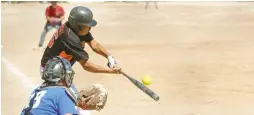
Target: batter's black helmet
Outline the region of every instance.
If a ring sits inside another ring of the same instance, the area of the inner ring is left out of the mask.
[[[77,31],[79,31],[85,26],[93,27],[97,25],[97,21],[93,19],[93,15],[92,11],[88,8],[83,6],[77,6],[73,8],[70,12],[68,19],[69,24],[73,27],[72,28],[76,30]]]

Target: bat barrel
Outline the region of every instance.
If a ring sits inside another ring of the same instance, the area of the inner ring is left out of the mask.
[[[157,101],[161,98],[159,96],[150,89],[146,87],[141,84],[137,84],[139,85],[135,85],[145,93],[156,101]]]
[[[161,98],[157,95],[153,95],[152,98],[156,101],[157,101]]]
[[[151,90],[135,79],[129,76],[125,73],[121,71],[121,73],[125,76],[134,84],[135,84],[136,88],[137,87],[145,93],[156,101],[157,101],[161,98]]]

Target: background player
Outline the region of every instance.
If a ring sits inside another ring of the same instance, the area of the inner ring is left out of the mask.
[[[53,57],[58,56],[60,56],[68,60],[72,65],[77,61],[79,62],[84,69],[90,72],[99,73],[120,73],[120,68],[116,66],[116,62],[113,57],[109,54],[105,48],[104,48],[93,38],[91,33],[89,32],[91,28],[97,25],[97,22],[93,19],[93,15],[92,11],[88,8],[83,6],[75,6],[71,11],[69,15],[68,20],[65,24],[63,24],[53,36],[48,44],[48,45],[42,57],[41,62],[41,72],[43,72],[43,69],[46,62]],[[84,51],[85,43],[86,43],[91,47],[93,51],[103,56],[108,59],[108,66],[112,69],[102,67],[98,65],[92,63],[88,61],[89,57],[86,51]]]
[[[151,1],[147,1],[146,4],[145,9],[147,9],[150,2]],[[155,1],[153,1],[156,8],[157,9],[158,9],[157,2]]]
[[[58,29],[62,24],[62,22],[64,18],[64,13],[65,13],[63,8],[62,7],[58,5],[56,1],[52,1],[50,7],[49,5],[46,9],[45,16],[46,14],[46,19],[47,21],[45,26],[44,27],[43,31],[42,31],[39,43],[39,47],[42,47],[47,33],[48,32],[52,29],[54,28]]]

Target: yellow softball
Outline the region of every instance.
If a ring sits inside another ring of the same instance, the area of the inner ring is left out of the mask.
[[[149,76],[148,75],[144,75],[142,78],[142,83],[146,85],[150,85],[152,82],[152,78]]]

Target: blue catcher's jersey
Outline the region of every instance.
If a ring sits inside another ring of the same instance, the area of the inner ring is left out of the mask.
[[[30,111],[30,115],[63,115],[67,113],[73,114],[74,115],[78,115],[77,111],[75,107],[75,104],[68,95],[65,91],[65,88],[61,87],[47,87],[37,92],[37,96],[34,99],[32,108]],[[21,115],[24,115],[25,111],[26,108],[29,107],[29,103],[31,98],[34,96],[35,92],[35,90],[34,90],[31,95],[29,100],[27,104],[24,108],[21,113]],[[71,90],[76,90],[73,84]]]

